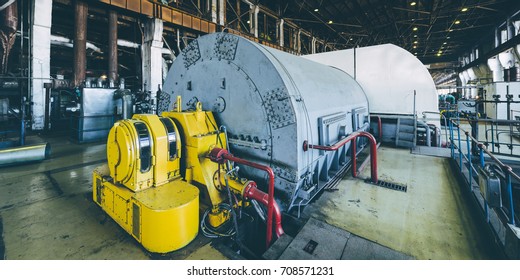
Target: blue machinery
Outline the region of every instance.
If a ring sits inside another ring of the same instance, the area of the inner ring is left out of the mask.
[[[492,152],[487,149],[485,143],[481,143],[471,135],[471,133],[461,128],[460,123],[451,118],[448,123],[451,152],[451,157],[458,166],[460,172],[465,179],[468,187],[469,192],[483,211],[487,225],[491,228],[498,242],[503,248],[506,255],[510,258],[516,259],[520,258],[520,233],[517,227],[519,221],[515,216],[515,197],[513,191],[513,182],[520,183],[520,177],[513,171],[513,167],[506,164],[495,156]],[[482,170],[489,170],[491,166],[494,171],[491,176]],[[476,145],[477,149],[472,151],[472,145]],[[474,157],[478,156],[478,160]]]

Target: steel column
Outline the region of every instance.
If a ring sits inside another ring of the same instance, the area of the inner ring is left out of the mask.
[[[118,31],[118,15],[116,11],[110,10],[108,16],[109,23],[108,30],[109,34],[108,35],[108,78],[113,81],[117,81],[118,77],[118,51],[117,47]]]
[[[87,31],[88,4],[80,0],[76,0],[74,8],[75,8],[75,23],[74,44],[73,48],[74,52],[74,59],[73,63],[74,71],[74,87],[80,87],[83,83],[85,79],[86,73],[86,53]]]

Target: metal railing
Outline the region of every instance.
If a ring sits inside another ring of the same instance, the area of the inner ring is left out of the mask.
[[[471,144],[475,143],[479,150],[479,165],[483,168],[485,164],[485,159],[484,154],[487,154],[492,161],[497,164],[505,175],[506,181],[507,196],[509,207],[504,213],[507,217],[510,224],[515,225],[515,217],[513,195],[512,180],[513,178],[520,181],[520,176],[513,172],[513,168],[510,166],[505,164],[497,158],[493,153],[486,149],[485,144],[478,141],[478,140],[471,136],[469,132],[461,128],[460,125],[453,120],[449,120],[449,125],[451,154],[451,158],[455,159],[456,154],[455,151],[458,150],[458,161],[461,174],[466,165],[469,174],[468,183],[471,192],[473,189],[473,175],[478,173],[473,162]],[[489,208],[486,201],[484,200],[485,211],[487,219],[489,223]],[[462,142],[466,141],[466,152],[463,151]],[[466,136],[464,141],[461,137],[461,130]],[[455,138],[455,133],[457,133],[457,137]]]

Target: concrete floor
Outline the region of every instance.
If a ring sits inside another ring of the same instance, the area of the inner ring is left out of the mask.
[[[407,150],[380,148],[378,156],[380,179],[409,185],[407,193],[389,190],[364,183],[360,180],[347,177],[342,181],[335,192],[326,192],[305,211],[316,218],[388,247],[419,259],[486,259],[492,257],[485,249],[486,240],[476,234],[478,230],[471,220],[460,194],[459,187],[450,170],[446,159],[413,155]],[[46,139],[52,144],[52,157],[43,162],[11,167],[0,167],[0,229],[3,224],[3,238],[5,245],[5,258],[10,259],[150,259],[150,255],[111,219],[107,219],[91,198],[91,171],[105,159],[105,144],[75,144],[57,137]],[[207,238],[199,237],[186,248],[167,256],[173,259],[226,259],[226,256],[213,247]],[[368,166],[361,175],[368,178],[369,170]],[[33,138],[29,141],[37,142],[39,138]]]
[[[493,253],[488,247],[490,240],[485,240],[470,215],[469,210],[462,198],[459,185],[450,168],[448,159],[442,158],[410,154],[409,150],[382,147],[378,150],[379,178],[386,181],[407,185],[408,189],[406,193],[366,184],[361,180],[347,177],[342,180],[334,192],[326,192],[313,204],[304,211],[311,216],[380,244],[418,259],[493,259]],[[371,171],[367,166],[360,176],[368,179]]]

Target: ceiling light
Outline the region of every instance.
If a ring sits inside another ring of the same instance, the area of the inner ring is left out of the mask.
[[[418,29],[419,28],[415,27],[414,26],[413,31],[417,31]]]
[[[457,24],[460,24],[460,20],[457,20],[453,23]]]
[[[317,8],[313,10],[315,11],[313,12],[318,12],[320,10]]]
[[[249,24],[250,22],[248,19],[247,23]]]
[[[448,42],[444,42],[443,45],[446,45],[447,43]]]
[[[411,6],[415,6],[417,3],[414,1],[410,3]]]
[[[419,53],[416,52],[413,54],[417,55]]]
[[[414,44],[417,44],[418,42],[419,41],[414,41]]]
[[[465,12],[469,10],[467,9],[469,8],[465,7],[461,9],[461,12]]]
[[[333,22],[334,21],[330,20],[329,19],[328,24],[332,24]]]
[[[416,34],[414,36],[415,38],[418,37]]]
[[[442,54],[441,53],[437,53],[436,56],[440,57]]]
[[[417,47],[418,46],[414,45],[413,48],[416,49]]]
[[[450,39],[452,37],[448,36],[447,39]]]
[[[454,30],[449,29],[448,32],[452,32]]]

